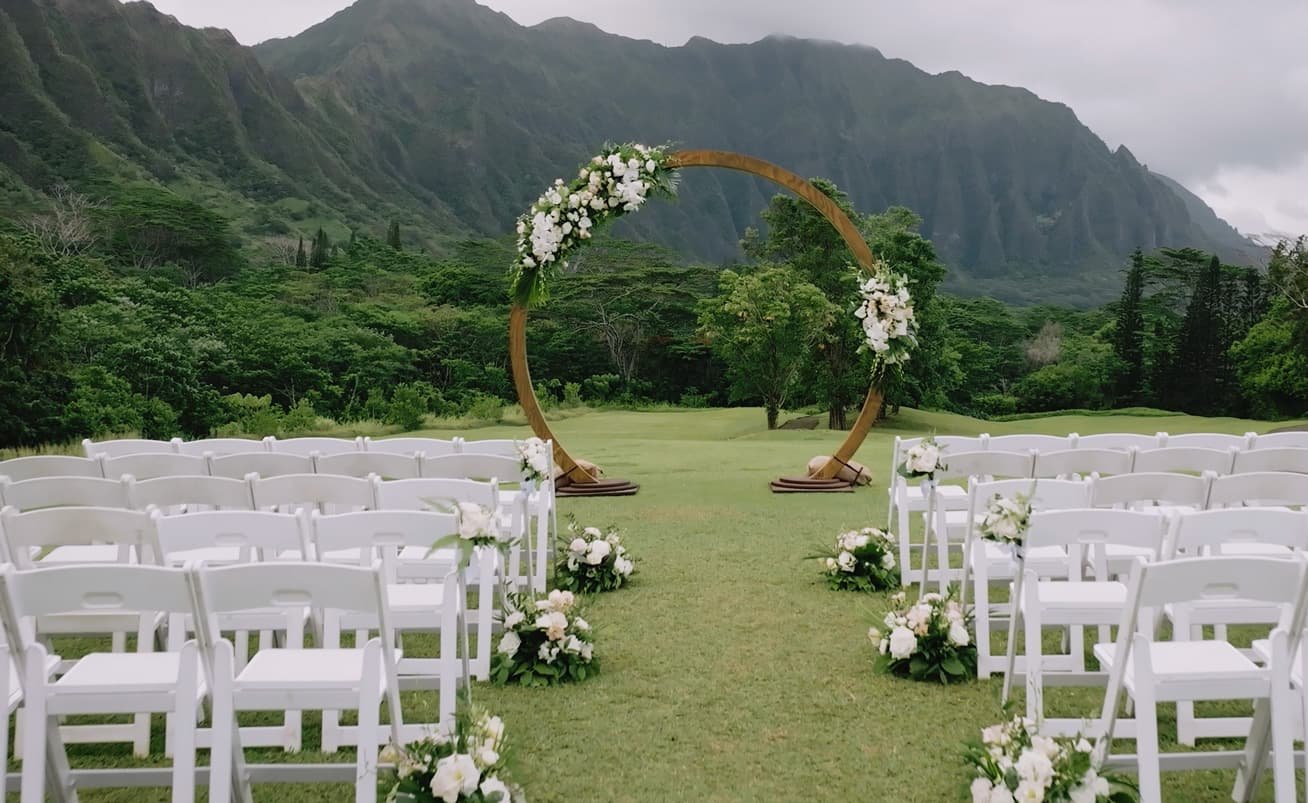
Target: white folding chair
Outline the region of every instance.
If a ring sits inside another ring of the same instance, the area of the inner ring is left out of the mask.
[[[114,566],[70,566],[17,572],[12,566],[0,567],[0,584],[3,588],[6,630],[11,642],[21,647],[24,657],[22,676],[25,709],[23,741],[22,800],[35,802],[45,800],[48,765],[64,793],[72,792],[74,783],[64,750],[59,717],[75,715],[133,714],[148,719],[151,713],[170,713],[177,723],[169,745],[174,758],[171,782],[173,802],[194,801],[195,771],[195,726],[206,689],[195,642],[185,642],[176,652],[90,652],[53,682],[49,681],[49,655],[45,645],[33,638],[27,621],[42,618],[110,613],[153,619],[158,613],[181,613],[192,609],[191,591],[186,572],[157,566]]]
[[[1104,477],[1090,477],[1091,506],[1097,508],[1113,508],[1146,512],[1160,517],[1205,509],[1210,487],[1214,479],[1212,474],[1197,476],[1176,473],[1152,472]],[[1107,549],[1109,570],[1113,575],[1125,577],[1138,555],[1152,560],[1157,558],[1157,549],[1140,550],[1121,544],[1110,544]]]
[[[139,481],[130,476],[124,477],[129,507],[136,510],[146,510],[152,506],[166,513],[196,512],[210,510],[254,510],[249,481],[223,477],[197,476],[171,476]]]
[[[1255,435],[1252,443],[1247,448],[1257,450],[1272,448],[1308,448],[1308,431],[1290,431]]]
[[[992,671],[1003,672],[1006,665],[1006,656],[994,656],[991,647],[991,630],[1001,625],[1005,630],[1009,626],[1008,615],[1012,603],[990,604],[991,583],[1012,581],[1016,575],[1016,560],[1010,547],[982,539],[974,532],[994,496],[1012,498],[1020,494],[1028,497],[1033,511],[1085,508],[1089,506],[1088,484],[1082,482],[1053,479],[1017,479],[982,482],[974,479],[969,482],[969,521],[964,548],[972,581],[965,580],[962,587],[962,603],[966,605],[969,587],[974,589],[974,625],[976,636],[978,677],[987,679]],[[1067,556],[1063,547],[1053,547],[1028,552],[1026,559],[1044,577],[1065,576]]]
[[[1235,474],[1214,479],[1208,497],[1208,508],[1239,507],[1259,507],[1276,506],[1297,508],[1308,506],[1308,475],[1285,472],[1255,472],[1244,474]]]
[[[10,482],[0,477],[0,504],[25,511],[56,507],[83,506],[125,508],[129,506],[124,484],[118,478],[106,479],[93,477],[57,476]]]
[[[910,576],[910,566],[912,546],[910,536],[911,513],[927,511],[927,496],[920,481],[910,482],[898,473],[903,453],[922,442],[922,438],[907,439],[896,436],[894,443],[889,471],[887,530],[895,535],[899,544],[899,562],[902,587],[914,582]],[[940,436],[935,439],[942,449],[946,463],[952,453],[985,450],[985,437]],[[936,503],[948,510],[963,510],[966,506],[966,489],[955,485],[945,485],[937,489]]]
[[[1308,513],[1274,508],[1231,508],[1190,513],[1173,519],[1163,552],[1164,559],[1205,556],[1258,555],[1269,557],[1292,557],[1295,553],[1308,551]],[[1226,640],[1228,625],[1276,625],[1283,613],[1280,607],[1246,600],[1221,598],[1167,606],[1163,612],[1173,623],[1173,641],[1203,639],[1202,626],[1213,625],[1216,640]],[[1249,717],[1195,717],[1193,702],[1177,701],[1177,739],[1182,744],[1194,746],[1196,738],[1244,736],[1249,731]]]
[[[150,453],[175,453],[175,447],[171,441],[143,439],[121,439],[96,442],[85,438],[82,442],[85,456],[93,459],[101,456],[114,457],[131,454]]]
[[[942,593],[950,582],[962,581],[963,568],[953,569],[950,564],[950,548],[962,549],[967,529],[967,510],[950,510],[940,504],[940,489],[957,486],[939,484],[941,480],[963,479],[967,483],[973,476],[982,481],[1007,478],[1031,478],[1035,452],[1019,453],[988,449],[984,451],[963,452],[946,457],[946,467],[936,473],[935,500],[928,500],[934,521],[926,521],[922,565],[922,590],[930,582],[929,555],[934,542],[937,561],[935,575]]]
[[[423,456],[421,460],[421,476],[425,478],[477,479],[482,480],[497,478],[502,483],[518,483],[522,480],[523,474],[520,458],[502,455],[461,453],[437,457]]]
[[[1249,449],[1257,436],[1252,432],[1247,432],[1242,435],[1237,435],[1221,433],[1194,433],[1171,435],[1165,432],[1159,432],[1158,437],[1161,447],[1168,448],[1197,448],[1223,451]]]
[[[102,458],[104,477],[117,479],[125,475],[130,475],[142,480],[171,476],[199,476],[208,475],[209,469],[208,464],[203,456],[164,453],[144,453]]]
[[[317,473],[321,475],[337,475],[365,478],[374,474],[384,479],[413,479],[419,477],[419,456],[415,454],[406,455],[393,453],[364,451],[362,452],[348,452],[331,455],[316,456],[314,460]]]
[[[60,455],[43,455],[17,458],[0,461],[0,478],[6,477],[13,482],[46,477],[103,477],[100,461],[91,458]]]
[[[1086,671],[1084,627],[1097,626],[1105,639],[1110,626],[1118,623],[1128,596],[1125,583],[1112,579],[1105,547],[1111,544],[1146,552],[1156,560],[1162,547],[1165,519],[1143,513],[1122,510],[1082,509],[1033,513],[1025,541],[1026,550],[1055,547],[1067,550],[1065,579],[1042,579],[1024,558],[1019,557],[1020,582],[1015,586],[1010,616],[1014,629],[1020,620],[1024,635],[1023,667],[1026,687],[1026,714],[1043,733],[1073,736],[1084,726],[1084,718],[1046,718],[1044,714],[1044,690],[1047,678],[1059,685],[1094,685],[1103,681],[1103,673]],[[1067,628],[1069,651],[1066,655],[1046,656],[1043,644],[1043,629],[1047,627]],[[1010,673],[1005,676],[1005,702],[1016,664],[1016,631],[1010,630],[1007,659]]]
[[[370,452],[410,455],[421,453],[431,457],[435,457],[457,453],[457,440],[447,440],[434,438],[414,437],[402,437],[386,438],[375,440],[364,436],[364,450]]]
[[[1019,452],[1023,453],[1031,451],[1039,452],[1046,451],[1059,451],[1073,448],[1074,442],[1070,436],[1058,436],[1038,434],[1011,434],[1009,435],[988,435],[986,449],[994,451]]]
[[[373,486],[371,479],[339,475],[293,474],[270,477],[251,477],[250,481],[255,509],[293,512],[302,509],[335,513],[376,508]]]
[[[1209,472],[1219,475],[1230,474],[1237,451],[1234,447],[1227,449],[1216,449],[1204,447],[1168,447],[1137,451],[1132,469],[1136,473],[1168,473],[1179,472],[1197,474]]]
[[[1033,474],[1037,477],[1071,479],[1079,479],[1093,474],[1106,475],[1126,474],[1131,472],[1135,449],[1121,450],[1079,447],[1075,449],[1039,452],[1036,456]]]
[[[211,475],[243,480],[250,474],[257,474],[263,478],[292,474],[314,474],[314,466],[312,458],[306,455],[286,454],[275,454],[265,451],[258,451],[207,457]]]
[[[291,454],[309,457],[315,455],[325,456],[335,454],[362,451],[363,445],[361,436],[352,439],[329,437],[300,437],[285,439],[279,439],[274,436],[268,436],[264,440],[270,453]]]
[[[1162,796],[1160,772],[1164,765],[1158,743],[1157,704],[1177,701],[1256,700],[1255,723],[1247,744],[1246,762],[1261,763],[1268,743],[1258,733],[1259,724],[1270,722],[1272,760],[1275,771],[1275,801],[1289,803],[1295,800],[1294,758],[1292,720],[1298,704],[1289,689],[1290,657],[1298,647],[1302,622],[1308,564],[1301,555],[1292,560],[1252,557],[1197,557],[1150,563],[1139,561],[1133,569],[1116,643],[1098,643],[1093,653],[1110,675],[1101,715],[1102,730],[1096,746],[1096,756],[1108,758],[1116,728],[1118,702],[1123,690],[1135,705],[1135,755],[1141,803],[1160,803]],[[1262,668],[1226,641],[1155,641],[1145,624],[1163,607],[1216,599],[1235,598],[1283,606],[1288,612],[1282,626],[1273,632],[1271,660]]]
[[[1308,448],[1300,447],[1285,447],[1281,448],[1261,448],[1237,452],[1232,473],[1237,474],[1260,472],[1287,472],[1308,474]],[[4,467],[0,466],[0,475]]]
[[[231,454],[266,451],[266,444],[257,439],[235,438],[210,438],[191,441],[184,441],[179,438],[174,438],[172,442],[176,450],[179,454],[203,457],[207,455],[220,456]]]
[[[400,584],[397,571],[399,551],[409,547],[430,548],[437,539],[457,533],[457,518],[452,514],[423,511],[370,511],[326,516],[314,513],[311,524],[316,553],[321,557],[350,555],[356,564],[367,567],[379,562],[385,579],[392,624],[400,648],[404,632],[435,632],[439,634],[436,658],[420,657],[402,649],[396,668],[403,688],[438,689],[438,727],[451,725],[457,695],[456,684],[462,676],[460,653],[469,660],[469,672],[480,679],[489,679],[490,637],[494,612],[495,552],[480,549],[467,573],[477,580],[477,609],[470,609],[466,583],[459,578],[456,552],[449,548],[433,558],[443,564],[446,574],[440,583]],[[355,631],[356,644],[365,639],[367,632],[378,629],[375,615],[355,613],[331,617],[324,623],[324,646],[339,647],[341,631]],[[333,752],[342,744],[357,744],[358,733],[353,727],[341,727],[336,711],[323,712],[323,751]],[[469,618],[474,622],[480,636],[485,631],[485,651],[470,655],[468,636]],[[432,726],[409,724],[404,727],[416,734]]]
[[[1107,433],[1087,435],[1080,435],[1073,433],[1069,436],[1074,442],[1074,448],[1095,449],[1103,449],[1119,451],[1140,450],[1158,448],[1160,444],[1157,436],[1144,435],[1135,433]]]
[[[519,441],[512,439],[490,439],[468,440],[456,438],[459,443],[459,452],[465,454],[495,455],[519,459]]]
[[[284,609],[288,628],[303,620],[300,612],[307,607],[323,610],[328,617],[345,611],[376,616],[380,635],[352,648],[306,648],[290,637],[286,648],[260,650],[239,673],[234,664],[232,646],[215,627],[202,627],[200,639],[210,671],[213,701],[213,746],[211,751],[209,801],[230,801],[234,783],[242,801],[251,797],[236,713],[243,711],[284,711],[289,709],[356,710],[361,734],[379,730],[379,707],[384,698],[389,710],[391,741],[402,745],[402,721],[390,614],[380,567],[370,568],[313,563],[275,562],[193,570],[197,622],[210,623],[215,616],[253,609]],[[378,740],[360,738],[357,752],[355,803],[375,803],[377,794]]]
[[[546,441],[546,452],[549,456],[549,465],[543,481],[538,483],[522,478],[522,490],[528,494],[525,532],[532,536],[531,550],[534,557],[534,571],[530,586],[539,591],[544,591],[546,581],[545,569],[548,564],[553,537],[557,535],[557,512],[553,478],[554,470],[552,441]],[[468,441],[455,437],[457,452],[462,455],[487,455],[504,459],[493,464],[481,462],[464,466],[476,468],[476,472],[464,475],[470,478],[481,478],[493,476],[501,478],[523,476],[521,466],[520,441],[509,439],[488,439]],[[501,504],[512,504],[517,490],[502,489]],[[449,470],[428,469],[422,476],[446,476]]]

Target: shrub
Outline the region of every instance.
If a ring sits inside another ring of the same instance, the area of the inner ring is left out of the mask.
[[[562,406],[566,408],[571,408],[580,407],[583,403],[581,396],[581,387],[580,383],[570,382],[564,385]]]
[[[397,386],[387,407],[384,420],[388,423],[396,425],[407,431],[421,429],[424,423],[427,410],[427,401],[422,394],[421,389],[411,384],[404,384]]]
[[[614,374],[603,374],[587,377],[581,384],[580,392],[583,398],[588,401],[602,403],[611,401],[617,393],[621,385],[620,377]]]
[[[279,436],[288,437],[314,432],[318,429],[318,417],[311,402],[306,398],[301,398],[282,418],[281,427],[278,433]]]
[[[987,417],[1002,415],[1010,415],[1017,412],[1019,400],[1016,396],[1000,393],[978,394],[972,401],[973,406],[980,415]]]
[[[468,398],[464,414],[471,419],[489,424],[496,424],[502,421],[504,414],[504,404],[501,399],[487,395],[476,395]]]

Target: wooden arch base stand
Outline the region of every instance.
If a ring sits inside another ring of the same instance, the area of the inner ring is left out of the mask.
[[[563,473],[557,485],[557,494],[561,496],[623,496],[636,494],[638,486],[621,479],[599,479],[569,454],[549,427],[538,402],[530,375],[526,347],[526,328],[528,309],[515,303],[510,312],[509,349],[515,388],[522,408],[535,435],[543,440],[552,441],[554,462]],[[769,180],[789,190],[812,205],[840,234],[862,268],[870,274],[875,271],[875,259],[853,222],[831,199],[802,177],[766,161],[732,152],[711,150],[688,150],[671,154],[670,166],[674,168],[716,167],[736,170]],[[858,417],[835,454],[816,472],[805,476],[780,478],[769,484],[776,493],[851,492],[854,484],[837,478],[840,468],[850,460],[864,441],[880,410],[882,399],[880,387],[872,386]]]

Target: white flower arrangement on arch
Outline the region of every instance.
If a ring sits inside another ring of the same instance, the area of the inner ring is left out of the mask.
[[[989,502],[986,510],[977,526],[977,533],[982,539],[1019,548],[1023,545],[1026,532],[1029,528],[1032,509],[1029,495],[1015,494],[1011,499],[997,494]]]
[[[602,592],[621,588],[636,571],[635,563],[622,542],[621,532],[611,525],[606,531],[596,527],[582,527],[573,515],[568,514],[566,546],[555,565],[555,582],[560,589],[582,593]]]
[[[379,756],[380,762],[394,765],[394,769],[379,774],[380,791],[384,800],[402,803],[504,803],[524,799],[522,791],[509,780],[506,767],[510,747],[502,720],[479,708],[460,706],[451,732],[435,732],[422,739],[402,746],[388,745]]]
[[[578,598],[571,591],[555,589],[542,599],[528,593],[509,593],[504,605],[503,632],[492,660],[491,681],[499,685],[547,686],[565,682],[580,681],[599,673],[599,662],[594,653],[594,635],[591,625],[582,617]]]
[[[882,371],[885,367],[907,362],[917,344],[917,324],[908,279],[904,274],[894,272],[885,264],[879,264],[873,276],[859,276],[860,301],[854,313],[860,321],[864,336],[860,350],[871,351],[876,359],[876,371]]]
[[[868,637],[877,649],[876,667],[879,671],[920,681],[935,681],[943,684],[966,681],[976,677],[977,653],[970,631],[970,616],[953,596],[931,592],[925,594],[913,605],[887,613],[883,622],[889,633],[883,634],[877,627],[869,628]],[[904,592],[898,592],[890,597],[892,604],[903,604],[907,598]]]
[[[523,476],[538,484],[548,478],[550,463],[549,447],[541,438],[533,436],[523,441],[517,442],[516,446],[521,462]]]
[[[975,771],[969,792],[973,803],[1013,803],[1017,801],[1042,801],[1046,803],[1128,803],[1136,799],[1129,784],[1117,776],[1103,773],[1091,742],[1083,736],[1050,738],[1039,735],[1033,720],[1019,716],[1008,722],[983,728],[980,744],[969,744],[965,752],[966,761]]]
[[[514,303],[533,307],[547,299],[550,284],[567,266],[567,254],[591,238],[600,226],[626,213],[638,211],[649,197],[660,194],[671,195],[675,192],[676,174],[670,165],[668,148],[629,143],[620,145],[608,145],[579,170],[577,177],[569,183],[558,178],[517,222],[517,255],[510,273],[511,296]]]

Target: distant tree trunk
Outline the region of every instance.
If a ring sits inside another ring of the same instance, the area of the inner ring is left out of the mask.
[[[777,405],[773,403],[766,404],[767,424],[769,430],[774,430],[777,428],[779,415],[779,409]]]

